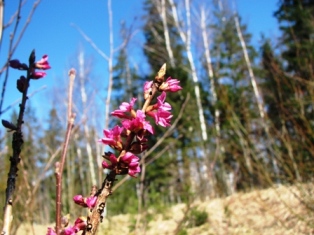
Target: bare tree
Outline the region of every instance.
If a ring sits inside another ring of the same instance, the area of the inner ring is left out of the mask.
[[[182,41],[183,41],[187,55],[190,67],[190,70],[194,84],[194,91],[195,93],[199,119],[200,123],[200,127],[203,141],[207,141],[208,137],[207,134],[207,130],[204,113],[203,107],[201,101],[200,93],[199,80],[197,73],[194,59],[191,46],[192,27],[191,23],[190,2],[189,0],[185,0],[185,21],[179,19],[177,11],[177,7],[175,4],[174,0],[169,0],[170,6],[171,4],[172,14],[173,18],[178,31]],[[183,27],[179,24],[183,22],[185,22],[186,30],[184,31]]]

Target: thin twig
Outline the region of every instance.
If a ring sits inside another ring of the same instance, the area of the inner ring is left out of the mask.
[[[4,0],[0,0],[0,48],[1,50],[2,40],[2,35],[4,27],[3,19],[4,17]]]
[[[56,233],[60,235],[61,225],[61,205],[62,197],[61,199],[62,187],[62,177],[64,166],[66,156],[69,142],[75,118],[75,113],[72,113],[72,107],[73,103],[72,100],[73,88],[75,76],[75,71],[76,70],[72,69],[69,71],[69,75],[70,83],[69,81],[68,101],[67,122],[67,128],[61,156],[61,163],[59,162],[56,163],[55,175],[56,177],[56,227]]]
[[[23,4],[21,0],[20,1],[19,6],[17,14],[17,19],[13,33],[10,38],[10,42],[9,47],[7,61],[0,71],[0,77],[4,70],[6,70],[5,78],[2,86],[2,90],[0,102],[0,113],[2,110],[2,108],[4,100],[4,95],[6,90],[6,86],[9,74],[9,70],[7,69],[8,63],[20,42],[27,28],[31,21],[33,15],[35,11],[41,0],[38,0],[34,3],[30,13],[25,24],[20,33],[14,45],[13,44],[14,38],[16,34],[20,19],[20,14],[21,8]]]
[[[106,60],[108,61],[109,59],[109,57],[94,43],[92,39],[87,36],[78,26],[72,23],[71,26],[77,29],[78,31],[89,44],[94,48],[96,52]]]
[[[9,46],[8,56],[6,64],[5,63],[4,68],[7,68],[9,60],[10,60],[11,56],[13,53],[13,41],[17,31],[20,20],[20,16],[22,0],[20,0],[17,12],[17,17],[13,32],[10,37],[10,41]],[[2,110],[2,108],[4,100],[4,95],[6,90],[6,86],[9,74],[9,69],[6,70],[5,78],[3,82],[1,95],[0,104],[0,113]],[[2,73],[1,71],[0,75]]]

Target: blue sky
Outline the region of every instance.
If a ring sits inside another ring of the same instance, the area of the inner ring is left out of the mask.
[[[107,62],[96,53],[71,24],[74,24],[81,28],[105,53],[109,54],[109,34],[107,6],[107,1],[103,0],[42,0],[36,11],[30,24],[20,44],[13,57],[26,62],[31,51],[35,47],[38,60],[44,54],[48,54],[52,69],[47,71],[48,77],[31,83],[30,92],[37,90],[40,86],[47,85],[46,89],[35,95],[32,99],[32,103],[35,107],[42,105],[46,113],[51,105],[48,95],[52,93],[52,88],[58,81],[58,79],[67,77],[67,72],[71,65],[71,60],[77,52],[81,45],[87,55],[93,57],[95,64],[93,73],[98,76],[102,76],[105,83],[107,74]],[[273,38],[278,37],[277,20],[272,16],[277,7],[277,0],[235,0],[237,9],[242,18],[242,22],[248,24],[248,31],[253,34],[252,44],[257,46],[262,32],[267,36]],[[139,28],[141,24],[142,4],[143,0],[112,0],[113,20],[115,46],[119,45],[119,27],[122,20],[126,21],[128,26],[134,22],[134,29]],[[4,108],[21,96],[15,88],[16,79],[21,75],[20,71],[14,71],[10,70],[10,77],[8,85],[8,91],[6,94]],[[143,36],[139,33],[133,37],[133,43],[131,49],[136,56],[137,64],[145,64],[145,59],[141,58],[141,46]],[[8,41],[9,35],[14,28],[10,27],[3,33],[3,42],[1,48],[0,64],[2,66],[7,55]],[[19,1],[5,1],[5,24],[9,19],[16,10]],[[20,27],[25,23],[34,1],[28,0],[22,9],[22,15]],[[6,118],[10,112],[3,115],[2,118]],[[3,75],[0,79],[0,85],[3,81]],[[45,113],[40,113],[39,116],[45,116]]]

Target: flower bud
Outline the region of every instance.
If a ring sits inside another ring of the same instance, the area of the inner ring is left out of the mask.
[[[66,214],[68,215],[62,216],[61,220],[61,224],[63,228],[67,227],[69,223],[70,218],[70,214]]]
[[[158,72],[155,78],[155,83],[156,81],[159,85],[160,84],[164,81],[164,77],[166,73],[166,63],[164,63]]]
[[[148,147],[149,146],[145,143],[137,141],[137,142],[132,143],[130,147],[129,151],[135,154],[139,154],[146,150]]]
[[[46,70],[51,68],[51,67],[48,62],[48,56],[46,55],[44,55],[41,60],[37,61],[34,65],[35,68],[38,69]]]
[[[12,60],[9,61],[9,66],[12,68],[20,70],[27,70],[28,68],[28,66],[26,64],[22,63],[20,63],[20,61],[16,59]]]
[[[29,84],[27,80],[24,76],[21,76],[17,81],[17,89],[22,93],[28,88]]]
[[[37,80],[38,79],[42,78],[46,76],[46,73],[44,72],[35,72],[31,73],[31,74],[30,78],[33,79]]]

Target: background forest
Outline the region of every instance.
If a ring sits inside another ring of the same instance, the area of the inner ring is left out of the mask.
[[[117,120],[108,114],[122,103],[136,97],[143,103],[142,91],[143,83],[154,76],[163,63],[167,63],[167,74],[180,80],[183,91],[169,95],[168,101],[173,108],[173,124],[170,129],[156,128],[157,134],[149,142],[150,149],[141,156],[142,171],[136,179],[121,176],[114,187],[114,193],[108,202],[107,217],[127,213],[144,215],[152,208],[159,212],[178,203],[189,204],[196,200],[204,201],[231,195],[237,192],[247,192],[282,185],[312,185],[314,173],[314,73],[314,2],[310,0],[278,0],[277,9],[274,13],[280,27],[280,38],[263,37],[259,45],[252,45],[250,33],[230,1],[218,0],[207,1],[185,0],[145,0],[142,7],[144,14],[139,16],[142,23],[141,33],[144,39],[144,45],[141,49],[146,62],[138,65],[130,47],[135,31],[130,24],[120,23],[120,35],[114,35],[123,43],[115,49],[111,38],[109,48],[109,53],[105,54],[79,26],[74,26],[81,35],[108,64],[108,76],[105,82],[98,79],[97,74],[93,74],[93,59],[86,56],[82,47],[70,62],[77,70],[74,94],[74,111],[77,115],[75,126],[66,161],[63,197],[63,213],[74,215],[86,213],[72,202],[73,195],[80,194],[87,195],[93,185],[100,185],[105,174],[101,166],[101,156],[104,150],[97,140],[102,137],[102,130],[114,126]],[[63,80],[54,86],[49,98],[51,103],[44,106],[47,111],[44,118],[33,116],[37,112],[36,95],[30,98],[23,128],[24,140],[16,192],[14,225],[16,229],[22,221],[43,224],[53,223],[55,216],[55,188],[54,163],[59,157],[65,132],[66,108],[65,100],[67,81]],[[0,201],[5,202],[5,184],[9,166],[9,158],[12,154],[11,146],[12,134],[3,128],[1,132],[0,172],[2,181],[0,185]],[[0,115],[10,113],[10,120],[14,123],[18,116],[14,107],[5,108],[3,104],[8,78],[12,79],[4,63],[1,71],[1,94]],[[1,46],[2,59],[13,51],[14,47],[6,48]],[[300,201],[313,209],[308,199],[300,197]],[[141,221],[152,219],[142,215]],[[9,59],[15,58],[13,52],[9,54]]]

